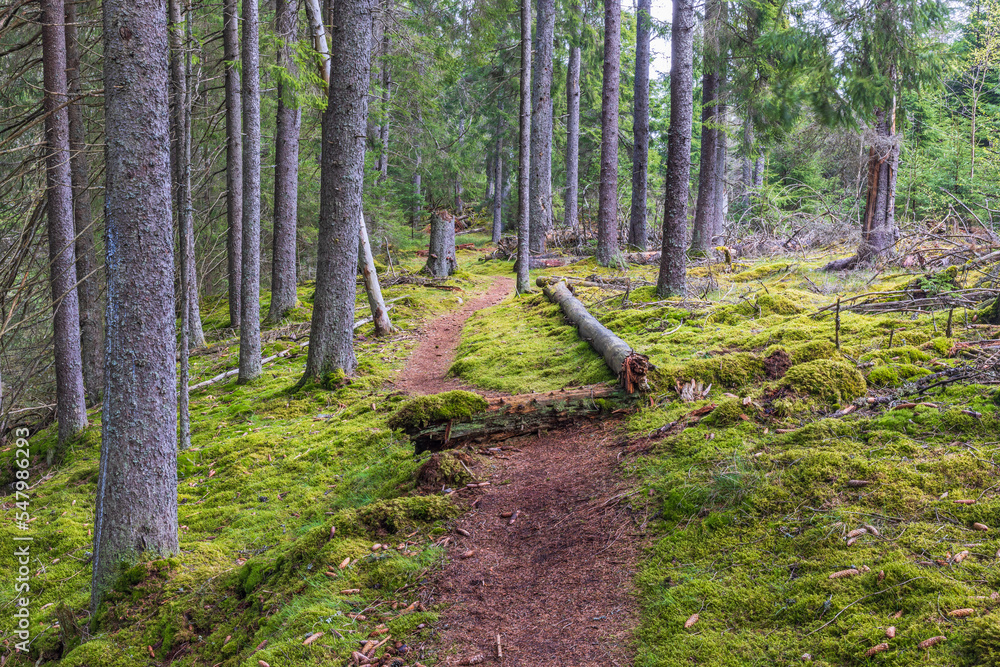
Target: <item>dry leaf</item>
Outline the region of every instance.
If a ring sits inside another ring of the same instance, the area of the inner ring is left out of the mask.
[[[303,641],[303,645],[309,645],[324,635],[323,631],[312,634]]]
[[[700,615],[696,613],[691,616],[685,621],[684,626],[685,629],[689,628],[699,621]]]
[[[961,609],[958,609],[948,612],[948,616],[955,618],[964,618],[969,616],[974,613],[974,609],[970,608],[965,608]]]
[[[828,579],[834,579],[852,576],[856,575],[860,573],[857,569],[852,568],[835,572],[829,575]]]
[[[896,628],[893,626],[891,626],[886,629],[885,633],[887,638],[891,639],[895,637],[896,633]]]
[[[946,637],[944,636],[936,636],[922,641],[918,644],[918,648],[922,649],[926,649],[932,646],[941,642],[945,641]]]
[[[865,652],[865,657],[870,657],[878,653],[888,650],[889,646],[888,643],[881,643],[872,647]]]

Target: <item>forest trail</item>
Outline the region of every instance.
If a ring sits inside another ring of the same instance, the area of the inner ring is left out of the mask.
[[[455,522],[456,530],[448,541],[449,561],[422,594],[426,605],[446,605],[437,625],[437,651],[442,665],[499,664],[512,666],[547,665],[622,667],[633,664],[632,632],[639,618],[632,589],[639,549],[636,525],[627,501],[632,489],[618,471],[620,443],[612,422],[600,422],[509,440],[471,467],[478,481],[491,483],[485,488],[457,492],[471,509]],[[459,379],[444,377],[454,358],[464,322],[472,313],[500,302],[513,288],[513,280],[499,277],[483,296],[470,300],[458,310],[431,322],[397,382],[398,388],[414,395],[467,388]]]
[[[466,301],[459,309],[438,318],[429,323],[417,346],[409,358],[396,384],[397,389],[411,395],[431,394],[467,388],[460,379],[446,377],[448,370],[453,362],[464,322],[475,312],[498,304],[514,290],[514,278],[496,277],[484,295]]]

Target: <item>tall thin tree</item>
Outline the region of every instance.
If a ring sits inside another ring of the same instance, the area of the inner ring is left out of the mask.
[[[720,112],[720,73],[722,61],[720,55],[720,33],[723,22],[723,0],[707,0],[703,25],[704,59],[702,81],[702,128],[701,135],[698,194],[691,244],[692,255],[703,255],[713,246],[713,238],[720,225],[720,189],[722,185],[722,175],[719,162],[719,142],[721,119]]]
[[[564,224],[569,228],[576,229],[578,222],[579,145],[580,137],[580,101],[581,49],[580,42],[582,17],[580,2],[574,2],[571,9],[569,52],[566,89],[567,99],[566,185],[565,196]]]
[[[294,0],[275,0],[275,30],[278,43],[278,65],[280,69],[278,79],[275,144],[274,209],[272,259],[271,298],[268,321],[279,322],[295,307],[297,301],[296,286],[296,255],[299,137],[301,113],[292,81],[297,74],[297,68],[292,57],[292,46],[295,42],[297,30],[297,7]]]
[[[529,185],[530,247],[531,252],[545,252],[546,235],[552,228],[552,202],[551,179],[553,117],[553,104],[551,94],[553,75],[553,50],[555,15],[555,0],[537,0],[536,34],[532,75],[532,104],[530,148],[531,152]]]
[[[69,100],[68,114],[71,177],[73,192],[73,208],[76,239],[75,245],[83,374],[87,403],[94,406],[99,402],[103,384],[103,316],[100,309],[98,264],[96,255],[91,204],[89,161],[86,152],[86,130],[84,122],[77,23],[77,2],[70,2],[65,5],[66,68]]]
[[[260,149],[261,142],[259,60],[259,23],[258,0],[244,0],[242,20],[242,88],[241,92],[243,136],[243,161],[242,250],[240,341],[238,381],[244,383],[256,379],[261,371],[260,307],[259,301],[260,281]]]
[[[633,155],[632,190],[629,235],[629,245],[644,251],[647,246],[647,189],[649,122],[649,80],[651,23],[650,22],[651,0],[638,0],[636,16],[637,27],[636,36],[636,54],[634,84]]]
[[[75,236],[72,183],[70,169],[69,121],[67,106],[66,45],[64,24],[65,12],[63,0],[42,0],[43,67],[46,155],[48,238],[53,310],[57,416],[59,441],[64,441],[86,427],[87,421],[81,351],[80,325],[75,252]]]
[[[227,247],[228,289],[228,301],[231,327],[239,327],[241,315],[240,301],[242,266],[242,211],[243,199],[241,85],[238,63],[240,50],[239,33],[238,0],[223,0],[224,25],[223,32],[225,71],[226,117]]]
[[[597,260],[602,266],[611,263],[618,249],[617,199],[618,169],[618,124],[621,59],[621,0],[604,0],[605,17],[604,56],[601,138],[601,160],[598,205],[598,235]]]
[[[96,609],[123,569],[144,555],[160,558],[178,553],[175,329],[171,219],[171,184],[169,160],[167,11],[164,0],[103,0],[103,16],[106,160],[106,266],[108,286],[105,385],[102,418],[102,442],[96,501],[91,598],[91,611]]]
[[[518,192],[518,219],[517,268],[516,289],[519,294],[530,292],[529,272],[530,268],[529,245],[530,225],[529,206],[530,138],[531,116],[532,111],[530,94],[531,72],[531,17],[530,0],[521,0],[521,44],[520,102]]]
[[[331,67],[328,104],[323,116],[320,196],[319,247],[314,305],[311,326],[311,337],[304,380],[319,380],[336,371],[352,374],[357,364],[353,344],[353,330],[364,175],[365,141],[368,112],[368,88],[370,80],[373,0],[332,0],[332,15],[338,18],[331,31]]]
[[[691,132],[693,120],[693,38],[696,25],[693,0],[674,0],[671,33],[671,71],[670,75],[671,93],[671,113],[668,134],[668,149],[662,251],[657,284],[657,292],[659,296],[684,295],[686,283],[687,206],[690,186],[690,162]]]

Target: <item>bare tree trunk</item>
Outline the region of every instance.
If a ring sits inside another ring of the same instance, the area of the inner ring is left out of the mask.
[[[80,60],[77,36],[76,2],[65,4],[66,25],[65,29],[68,95],[71,101],[68,108],[70,164],[73,193],[77,287],[80,320],[82,365],[87,404],[95,405],[99,402],[103,385],[103,318],[100,308],[98,267],[92,225],[89,166],[86,154],[86,133],[83,116],[83,105],[78,99],[82,93],[80,79]]]
[[[92,614],[122,571],[141,557],[162,558],[178,553],[176,454],[177,442],[175,339],[168,118],[167,13],[164,0],[103,0],[104,77],[106,133],[106,260],[108,287],[105,386],[102,419],[102,443],[96,501],[91,599]]]
[[[375,336],[385,336],[390,334],[393,328],[388,316],[386,305],[383,298],[366,227],[365,221],[362,214],[360,228],[360,237],[359,253],[363,261],[362,270],[363,279],[375,329]]]
[[[461,170],[456,171],[455,190],[455,206],[456,216],[460,216],[464,208],[462,179],[461,176]],[[464,147],[464,139],[465,129],[464,116],[460,116],[459,121],[459,152],[461,153]]]
[[[632,192],[629,235],[629,245],[642,251],[647,249],[647,182],[648,160],[649,121],[650,14],[651,0],[639,0],[637,10],[636,58],[634,84],[633,157]]]
[[[244,0],[242,22],[242,68],[243,174],[241,306],[239,364],[239,383],[246,383],[259,377],[261,370],[260,308],[259,300],[260,282],[260,107],[259,54],[259,17],[257,0]]]
[[[389,155],[389,137],[391,88],[392,84],[390,63],[388,58],[391,50],[391,43],[388,30],[384,28],[382,40],[382,87],[383,123],[380,128],[380,136],[381,152],[379,166],[379,183],[386,181],[388,175]],[[391,7],[391,0],[386,0],[384,10],[387,14]]]
[[[427,272],[433,277],[446,277],[454,273],[457,269],[457,262],[455,244],[455,220],[445,211],[437,211],[432,214],[428,258],[426,265]]]
[[[299,142],[301,111],[294,91],[283,78],[279,78],[275,142],[274,215],[272,258],[271,299],[268,320],[273,323],[280,322],[297,304],[296,285],[297,201]],[[292,47],[297,37],[297,8],[294,0],[275,0],[275,29],[279,44],[277,61],[290,77],[297,77],[298,71],[292,56]]]
[[[599,192],[597,261],[604,266],[610,264],[618,249],[617,200],[619,83],[620,79],[621,19],[621,9],[620,0],[604,0],[605,14],[604,64],[603,79],[601,162]]]
[[[580,137],[580,75],[581,63],[580,30],[581,12],[579,2],[574,2],[571,12],[573,19],[569,48],[569,59],[567,73],[567,136],[566,159],[565,224],[568,228],[576,229],[578,224],[579,141]]]
[[[242,251],[242,208],[243,200],[241,87],[240,74],[237,64],[239,57],[239,21],[237,13],[237,0],[224,0],[224,25],[223,29],[225,72],[227,145],[226,150],[227,210],[227,248],[229,313],[231,327],[238,327],[241,319]]]
[[[743,154],[741,160],[741,186],[743,190],[743,207],[750,207],[751,193],[754,187],[754,160],[752,156],[753,150],[753,132],[752,123],[748,112],[743,121]]]
[[[530,292],[529,267],[529,250],[530,224],[529,204],[530,140],[531,115],[532,111],[530,95],[531,75],[531,19],[530,0],[521,0],[521,36],[520,109],[519,137],[518,204],[518,232],[516,292],[520,294]]]
[[[304,381],[311,379],[320,380],[339,370],[347,374],[353,373],[357,364],[353,346],[353,330],[359,243],[346,241],[359,238],[362,215],[362,192],[364,177],[365,135],[368,112],[368,87],[370,79],[373,0],[332,0],[332,15],[338,18],[331,35],[332,50],[338,57],[332,60],[328,102],[323,118],[323,128],[319,249],[315,298],[311,327],[311,338]]]
[[[503,184],[503,142],[502,135],[498,134],[496,144],[496,157],[494,161],[494,190],[492,206],[493,221],[492,230],[492,242],[498,243],[502,235],[502,210],[504,189]]]
[[[183,129],[184,133],[183,172],[185,195],[184,213],[187,217],[185,239],[187,281],[188,327],[190,344],[195,347],[206,347],[206,342],[201,322],[194,233],[191,179],[190,175],[191,165],[191,147],[193,95],[194,87],[191,82],[191,53],[192,33],[190,9],[188,6],[185,24],[186,47],[184,57],[184,122]],[[182,446],[186,447],[190,445],[189,434]]]
[[[552,148],[553,110],[551,92],[553,73],[553,50],[555,15],[555,0],[537,0],[536,35],[532,75],[532,105],[530,147],[531,154],[529,184],[530,251],[540,253],[545,252],[547,232],[552,229],[551,156]]]
[[[702,128],[701,135],[698,194],[692,238],[691,249],[693,255],[704,256],[711,247],[718,215],[720,176],[717,161],[719,153],[718,141],[719,105],[719,70],[720,66],[719,37],[722,0],[707,0],[705,12],[705,19],[703,24],[704,60],[702,86]]]
[[[717,154],[716,161],[718,173],[718,185],[716,189],[717,201],[715,208],[716,212],[713,234],[713,245],[725,236],[725,223],[728,212],[728,195],[726,187],[727,181],[726,177],[728,154],[728,143],[725,122],[728,107],[724,104],[718,104],[718,115],[720,126],[717,130]],[[723,72],[720,76],[720,90],[725,87],[725,76]]]
[[[64,23],[65,11],[63,0],[42,0],[43,68],[46,154],[48,238],[53,310],[55,365],[57,391],[56,395],[59,442],[63,442],[88,426],[81,355],[81,337],[75,253],[75,236],[72,183],[70,169],[69,116],[67,106],[66,47]]]
[[[662,249],[656,292],[662,297],[685,294],[686,279],[687,203],[689,194],[690,152],[693,115],[693,39],[696,22],[694,12],[693,0],[674,0],[671,35],[671,117],[668,133],[668,149]]]
[[[314,48],[319,55],[319,75],[328,86],[330,80],[330,72],[331,64],[329,51],[327,45],[327,39],[323,21],[323,17],[320,0],[305,0],[305,9],[312,31]]]
[[[183,33],[181,4],[179,0],[168,0],[172,100],[172,145],[171,152],[172,176],[178,227],[178,259],[180,330],[180,370],[178,404],[179,420],[179,449],[183,450],[190,446],[189,373],[189,346],[191,326],[191,302],[192,298],[189,268],[193,256],[188,247],[191,223],[190,168],[190,138],[189,109],[186,90],[186,60],[184,54]]]

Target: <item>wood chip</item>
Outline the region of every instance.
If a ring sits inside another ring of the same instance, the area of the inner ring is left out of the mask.
[[[830,579],[834,579],[853,576],[858,574],[861,572],[857,569],[851,568],[831,573],[828,578]]]
[[[976,499],[958,499],[953,502],[956,504],[967,505],[971,505],[976,503]]]
[[[977,522],[972,524],[972,528],[979,531],[989,531],[989,527],[984,524]]]
[[[888,650],[890,644],[886,643],[881,643],[868,649],[865,653],[865,657],[870,657],[878,653]]]
[[[935,636],[922,641],[918,645],[918,649],[926,649],[934,645],[946,640],[946,636]]]
[[[891,639],[895,637],[896,635],[896,630],[895,626],[891,626],[886,629],[885,634],[887,638]]]
[[[316,641],[324,635],[323,631],[312,634],[303,641],[303,645],[309,645]]]
[[[700,615],[696,613],[691,616],[685,621],[684,626],[685,629],[689,628],[699,621]]]
[[[961,609],[958,609],[948,612],[948,616],[955,618],[964,618],[970,616],[974,613],[974,609],[970,608],[965,608]]]

